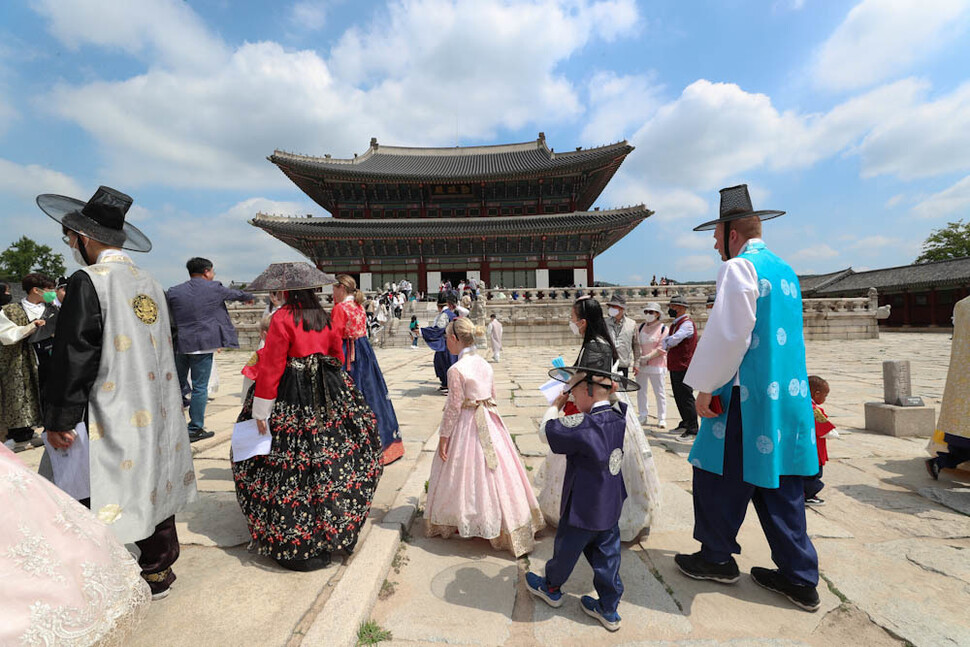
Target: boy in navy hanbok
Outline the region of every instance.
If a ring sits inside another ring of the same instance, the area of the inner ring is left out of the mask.
[[[553,452],[567,456],[559,523],[552,557],[546,564],[544,578],[530,571],[526,577],[530,592],[553,607],[561,607],[563,595],[560,588],[567,580],[581,555],[585,556],[594,571],[594,585],[600,599],[582,595],[581,602],[582,609],[611,632],[619,629],[621,619],[616,610],[624,588],[620,576],[620,533],[618,523],[626,493],[621,471],[626,420],[626,403],[611,405],[608,398],[613,390],[632,391],[638,388],[637,383],[610,371],[612,358],[607,345],[605,353],[586,348],[579,366],[551,370],[550,376],[566,383],[563,393],[547,411],[540,428]],[[580,413],[561,418],[557,415],[571,394]]]

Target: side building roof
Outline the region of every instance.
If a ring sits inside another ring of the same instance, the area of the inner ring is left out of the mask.
[[[847,296],[851,294],[863,294],[872,286],[881,292],[908,289],[927,289],[931,288],[964,285],[970,283],[970,257],[949,260],[856,272],[849,268],[841,278],[818,288],[814,292],[814,296],[824,297],[829,296]]]

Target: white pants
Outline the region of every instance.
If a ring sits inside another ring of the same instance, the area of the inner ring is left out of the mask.
[[[500,360],[501,352],[501,348],[500,348],[496,350],[493,350],[493,358],[495,362],[499,362]]]
[[[647,387],[648,383],[652,387],[657,403],[657,408],[658,420],[665,420],[666,414],[665,372],[655,373],[648,373],[641,370],[636,378],[640,388],[637,392],[637,401],[640,420],[645,419],[649,412],[647,393]]]

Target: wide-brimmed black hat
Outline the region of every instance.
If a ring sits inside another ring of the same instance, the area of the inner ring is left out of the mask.
[[[53,194],[42,194],[37,196],[36,201],[38,205],[46,214],[66,228],[109,246],[140,252],[149,252],[152,247],[151,241],[139,229],[124,220],[133,201],[131,197],[110,187],[100,186],[92,198],[87,202],[65,196]]]
[[[693,231],[705,231],[714,229],[718,223],[728,222],[757,215],[761,221],[772,219],[785,214],[785,211],[769,210],[754,210],[750,198],[747,185],[743,184],[737,186],[720,189],[720,214],[718,219],[712,220],[695,227]]]
[[[613,349],[607,342],[593,340],[583,346],[576,366],[557,368],[550,369],[548,373],[551,378],[567,384],[566,391],[581,382],[586,381],[596,383],[610,389],[616,383],[616,390],[622,392],[629,392],[638,390],[640,386],[637,382],[611,370],[613,361]]]
[[[289,290],[313,289],[336,283],[336,278],[332,275],[323,272],[306,262],[273,263],[246,287],[249,292],[271,292]]]

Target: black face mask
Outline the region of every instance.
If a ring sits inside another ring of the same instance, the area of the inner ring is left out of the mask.
[[[12,300],[12,295],[8,293],[0,294],[0,306],[8,305]]]
[[[675,318],[678,316],[678,311],[670,307],[667,311],[668,316]]]

